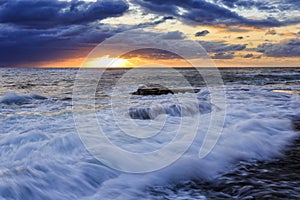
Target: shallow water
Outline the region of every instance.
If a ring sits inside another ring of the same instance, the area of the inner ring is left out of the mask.
[[[178,94],[180,98],[188,99],[183,107],[173,95],[151,96],[131,96],[128,105],[124,103],[124,97],[138,88],[133,80],[150,82],[155,80],[147,79],[147,71],[134,77],[130,74],[123,80],[119,90],[113,90],[122,77],[126,77],[126,70],[110,70],[105,73],[97,88],[95,110],[98,121],[112,143],[128,151],[139,153],[152,152],[171,142],[180,125],[185,132],[193,131],[191,125],[198,116],[200,121],[196,136],[188,150],[173,164],[155,172],[139,174],[129,174],[112,169],[98,160],[86,150],[77,132],[74,122],[73,113],[80,112],[88,120],[93,108],[83,100],[76,110],[72,107],[72,96],[75,78],[78,71],[74,69],[0,69],[0,158],[0,196],[5,199],[136,199],[142,197],[148,199],[300,199],[299,132],[295,130],[293,122],[300,119],[300,96],[296,93],[274,92],[274,90],[300,91],[300,68],[245,68],[243,69],[220,69],[225,84],[226,102],[226,115],[224,127],[218,143],[206,158],[198,158],[199,149],[203,143],[212,111],[221,112],[211,101],[210,94],[201,76],[191,69],[180,69],[179,71],[193,86],[202,89],[195,97],[191,94]],[[145,139],[130,137],[123,134],[128,127],[128,119],[140,127],[132,134],[147,135],[144,127],[159,127],[164,120],[163,128],[157,132],[161,133]],[[181,86],[173,73],[171,78],[168,70],[159,69],[163,80],[170,81],[174,87]],[[110,96],[114,98],[113,104],[120,116],[115,116],[112,110]],[[118,160],[127,160],[111,153],[111,158]],[[174,156],[176,151],[167,151],[165,155]],[[158,164],[159,160],[153,160],[153,165]],[[189,142],[183,138],[182,144]],[[129,112],[134,112],[134,118]],[[118,123],[114,120],[121,118]]]

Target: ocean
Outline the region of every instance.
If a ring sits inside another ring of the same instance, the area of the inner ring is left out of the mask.
[[[160,68],[156,69],[141,69],[137,71],[126,69],[115,69],[105,70],[99,78],[96,69],[86,70],[84,77],[77,76],[81,70],[73,69],[0,68],[0,199],[56,199],[118,199],[122,200],[143,199],[300,199],[300,68],[224,68],[216,70],[184,68],[173,70]],[[156,87],[181,88],[199,88],[199,93],[185,93],[143,96],[130,94],[139,88],[152,84]],[[208,81],[222,78],[214,82]]]

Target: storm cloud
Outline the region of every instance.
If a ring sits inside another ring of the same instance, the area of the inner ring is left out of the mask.
[[[122,0],[116,0],[112,1],[108,0],[97,1],[95,2],[73,1],[70,2],[53,0],[45,0],[41,1],[31,0],[22,1],[8,0],[2,2],[0,6],[0,23],[5,23],[24,26],[34,28],[48,28],[65,25],[84,24],[98,20],[101,20],[110,17],[114,17],[122,15],[129,8],[126,2]]]
[[[247,54],[242,57],[244,58],[252,58],[254,56],[251,52],[250,54]]]
[[[214,1],[217,3],[208,2],[204,0],[188,0],[184,1],[172,0],[132,0],[132,2],[138,4],[142,7],[148,11],[158,14],[167,14],[176,17],[185,23],[189,24],[210,25],[224,24],[229,25],[241,25],[267,27],[273,27],[285,25],[299,23],[300,21],[300,17],[293,20],[286,20],[284,21],[277,19],[271,15],[262,19],[251,19],[243,16],[231,10],[230,8],[241,7],[246,8],[250,8],[254,7],[260,10],[270,10],[275,9],[279,7],[283,9],[283,7],[260,3],[256,1],[241,1],[237,0],[223,1]],[[291,2],[288,4],[283,4],[286,6],[293,3]],[[292,4],[297,6],[299,4]]]
[[[147,59],[160,59],[164,60],[173,59],[183,59],[183,58],[176,54],[165,50],[159,49],[150,48],[146,48],[144,49],[136,50],[122,55],[122,58],[128,59],[137,57]]]
[[[195,33],[195,37],[200,37],[205,36],[210,33],[208,30],[205,30]]]
[[[215,42],[211,41],[199,41],[199,42],[202,46],[207,52],[220,52],[237,51],[241,51],[245,49],[247,45],[245,44],[228,44],[224,41]]]
[[[186,37],[182,32],[178,31],[171,31],[173,32],[168,32],[162,36],[162,39],[171,40],[180,40],[186,38]]]
[[[264,43],[258,46],[256,50],[258,51],[256,52],[260,52],[269,57],[300,57],[300,39],[293,39],[285,41],[284,41],[281,43],[276,44],[270,43]]]
[[[274,1],[264,0],[250,0],[252,1],[246,0],[214,0],[214,2],[218,4],[223,5],[229,8],[242,8],[247,9],[256,8],[257,10],[266,11],[272,13],[280,11],[293,10],[298,10],[300,9],[300,5],[299,1],[291,0]]]
[[[300,7],[300,2],[291,0],[278,1],[256,0],[217,0],[213,1],[199,0],[188,0],[184,1],[174,0],[101,0],[90,2],[79,0],[45,0],[41,1],[31,0],[0,0],[0,66],[38,66],[38,63],[60,61],[72,58],[85,57],[97,44],[114,35],[128,30],[145,29],[140,32],[140,42],[154,38],[162,44],[175,43],[182,39],[187,43],[177,43],[182,45],[190,43],[187,38],[195,33],[186,33],[186,30],[179,31],[175,29],[159,32],[151,31],[150,27],[155,27],[162,23],[171,24],[176,21],[186,25],[202,26],[203,30],[196,33],[196,37],[206,36],[210,32],[204,29],[208,26],[221,26],[229,32],[249,32],[253,29],[249,26],[266,30],[274,30],[274,28],[291,24],[296,24],[300,22],[300,17],[294,14]],[[265,42],[253,50],[270,57],[294,57],[299,56],[299,39],[290,39],[277,44]],[[236,51],[246,50],[247,44],[230,44],[225,41],[198,41],[208,53],[217,59],[232,59]],[[107,19],[123,16],[128,13],[132,15],[138,14],[143,20],[138,20],[134,24],[120,18],[110,25]],[[254,9],[265,13],[264,17],[253,19],[243,15],[243,10]],[[164,59],[173,58],[169,54],[151,51],[153,57]],[[242,37],[231,36],[242,41]],[[145,51],[140,54],[146,57]],[[188,49],[188,46],[179,47]]]
[[[215,53],[212,57],[212,59],[233,59],[234,57],[234,52],[218,52],[220,53]]]
[[[65,28],[59,28],[43,30],[35,29],[22,29],[4,25],[0,25],[5,27],[0,32],[1,36],[0,37],[0,55],[1,65],[4,66],[17,65],[22,67],[24,63],[28,64],[38,62],[49,61],[57,61],[65,58],[85,56],[93,46],[93,42],[102,41],[111,35],[111,32],[107,33],[104,31],[96,30],[88,26],[81,25],[79,26],[72,26]],[[29,65],[35,67],[35,66]]]
[[[19,1],[10,0],[8,1],[1,1],[0,6],[0,54],[1,66],[33,66],[34,63],[51,61],[77,57],[87,55],[90,50],[98,43],[109,37],[119,31],[118,28],[113,28],[108,25],[101,24],[100,21],[107,18],[119,16],[123,14],[127,11],[128,7],[127,3],[122,0],[111,1],[107,0],[94,2],[72,1],[70,2],[53,0],[37,1],[33,0]]]

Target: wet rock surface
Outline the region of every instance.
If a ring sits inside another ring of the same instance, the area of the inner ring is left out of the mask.
[[[300,120],[296,120],[298,121],[293,121],[293,124],[294,128],[296,131],[300,131]]]
[[[163,95],[167,94],[184,93],[197,93],[201,90],[200,89],[194,88],[173,88],[171,89],[166,87],[160,86],[142,86],[138,88],[137,91],[136,91],[131,94],[136,95]]]

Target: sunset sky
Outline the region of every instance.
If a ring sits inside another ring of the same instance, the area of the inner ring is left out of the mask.
[[[300,0],[294,0],[145,0],[109,0],[87,1],[74,0],[70,1],[62,0],[0,0],[0,67],[80,67],[88,55],[97,45],[111,37],[127,31],[135,31],[136,35],[131,38],[140,42],[152,38],[159,43],[176,43],[181,41],[193,41],[203,47],[218,67],[293,66],[300,66]],[[99,61],[104,59],[115,62],[111,67],[131,67],[156,60],[160,63],[167,64],[172,63],[178,67],[182,64],[176,56],[161,51],[149,50],[130,52],[124,56],[112,55],[123,42],[121,38],[114,48],[101,48],[101,55],[93,57],[94,60],[84,63],[90,67],[98,67]],[[178,47],[181,52],[189,52],[189,47],[183,45]],[[129,37],[123,45],[131,45]]]

